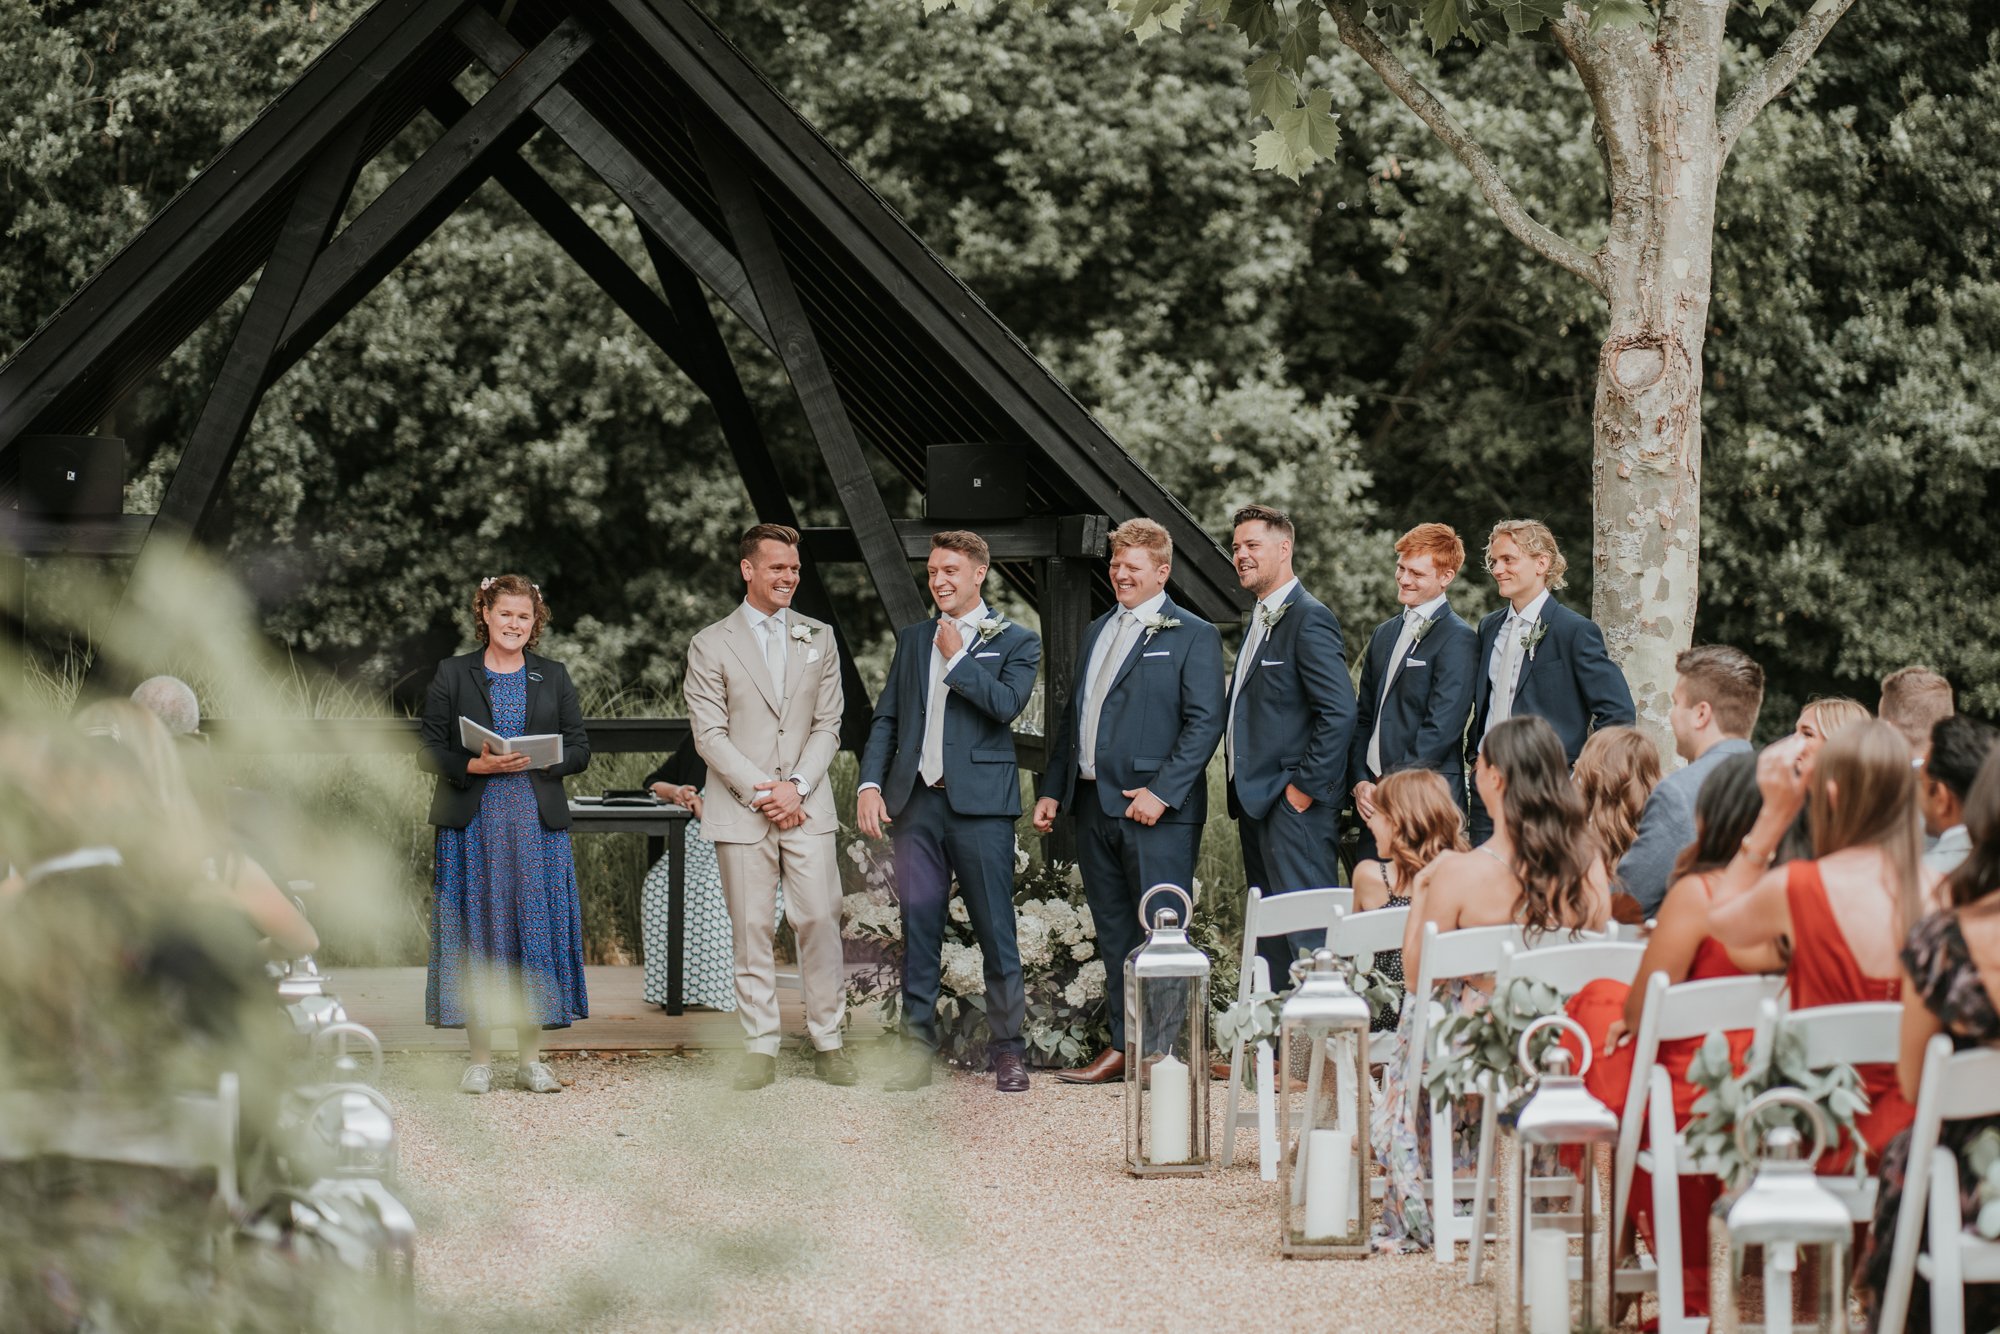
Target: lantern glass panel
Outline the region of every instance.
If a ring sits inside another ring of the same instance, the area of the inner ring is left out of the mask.
[[[1810,1155],[1801,1156],[1801,1136],[1788,1124],[1768,1131],[1749,1181],[1720,1204],[1710,1220],[1711,1245],[1727,1249],[1728,1262],[1711,1270],[1712,1327],[1721,1334],[1768,1330],[1845,1334],[1849,1327],[1846,1299],[1852,1220],[1845,1203],[1824,1187],[1813,1167],[1830,1135],[1821,1109],[1793,1089],[1772,1089],[1751,1102],[1738,1119],[1735,1137],[1746,1158],[1751,1156],[1749,1141],[1767,1111],[1786,1104],[1804,1111],[1816,1137]]]
[[[1369,1014],[1365,1000],[1353,992],[1329,951],[1318,951],[1309,970],[1294,970],[1300,981],[1281,1009],[1277,1072],[1281,1158],[1279,1168],[1280,1250],[1288,1258],[1366,1258],[1371,1252],[1373,1155],[1369,1129],[1371,1084],[1367,1064]]]
[[[1208,1019],[1210,966],[1207,957],[1188,940],[1181,913],[1163,906],[1148,916],[1145,902],[1170,890],[1191,914],[1191,899],[1177,887],[1162,885],[1148,891],[1140,906],[1147,933],[1145,941],[1125,962],[1125,1090],[1127,1170],[1137,1176],[1205,1174],[1210,1162]]]

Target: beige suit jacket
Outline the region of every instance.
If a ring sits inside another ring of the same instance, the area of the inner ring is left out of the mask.
[[[827,770],[838,748],[843,695],[833,634],[825,624],[788,609],[788,626],[812,629],[810,641],[788,638],[784,699],[776,699],[757,633],[750,628],[739,605],[728,616],[698,632],[689,645],[684,697],[697,750],[708,766],[703,832],[716,843],[755,843],[777,827],[751,805],[759,782],[801,776],[812,788],[804,803],[806,833],[836,833],[838,822]]]

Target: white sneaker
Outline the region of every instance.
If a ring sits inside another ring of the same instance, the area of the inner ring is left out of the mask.
[[[545,1062],[530,1062],[520,1066],[517,1072],[517,1086],[523,1090],[535,1093],[560,1093],[563,1087]]]
[[[490,1066],[486,1064],[470,1064],[462,1075],[457,1088],[463,1093],[475,1095],[483,1095],[491,1091],[492,1075]]]

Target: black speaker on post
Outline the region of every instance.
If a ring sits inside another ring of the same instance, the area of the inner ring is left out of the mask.
[[[931,520],[984,521],[1020,519],[1026,516],[1026,451],[1021,445],[1005,443],[933,444],[927,450],[926,517]]]
[[[124,440],[109,437],[62,435],[22,435],[17,440],[18,477],[17,488],[19,513],[25,518],[96,519],[117,517],[122,513],[125,461]]]

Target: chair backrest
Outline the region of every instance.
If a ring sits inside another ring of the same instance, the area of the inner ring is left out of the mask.
[[[1420,983],[1417,994],[1427,997],[1438,982],[1498,972],[1503,945],[1510,945],[1518,951],[1525,946],[1523,928],[1518,925],[1500,925],[1439,932],[1433,922],[1425,927],[1420,962]]]
[[[1239,997],[1248,997],[1255,975],[1254,964],[1259,940],[1315,930],[1331,930],[1337,913],[1351,909],[1353,896],[1352,888],[1336,887],[1295,891],[1267,896],[1255,885],[1247,890],[1239,978]],[[1269,979],[1273,988],[1281,991],[1292,985],[1289,977]]]
[[[1337,912],[1334,925],[1328,934],[1328,948],[1337,956],[1349,958],[1364,954],[1377,954],[1401,949],[1409,911],[1407,905],[1359,912]]]
[[[161,1102],[140,1103],[91,1094],[54,1090],[11,1090],[0,1093],[0,1161],[22,1161],[39,1157],[58,1157],[188,1171],[214,1171],[218,1196],[233,1208],[239,1204],[236,1181],[240,1083],[233,1072],[224,1072],[214,1096],[183,1094]]]
[[[1760,1005],[1756,1040],[1753,1047],[1760,1065],[1771,1058],[1774,1032],[1781,1018],[1786,1030],[1802,1038],[1804,1063],[1815,1069],[1842,1063],[1854,1065],[1892,1063],[1899,1059],[1902,1006],[1895,1002],[1864,1002],[1782,1011],[1774,1000]]]
[[[1592,981],[1605,980],[1632,983],[1645,950],[1643,944],[1606,941],[1587,941],[1552,945],[1523,951],[1503,941],[1501,962],[1496,975],[1496,987],[1523,977],[1547,983],[1564,996],[1572,995]]]

